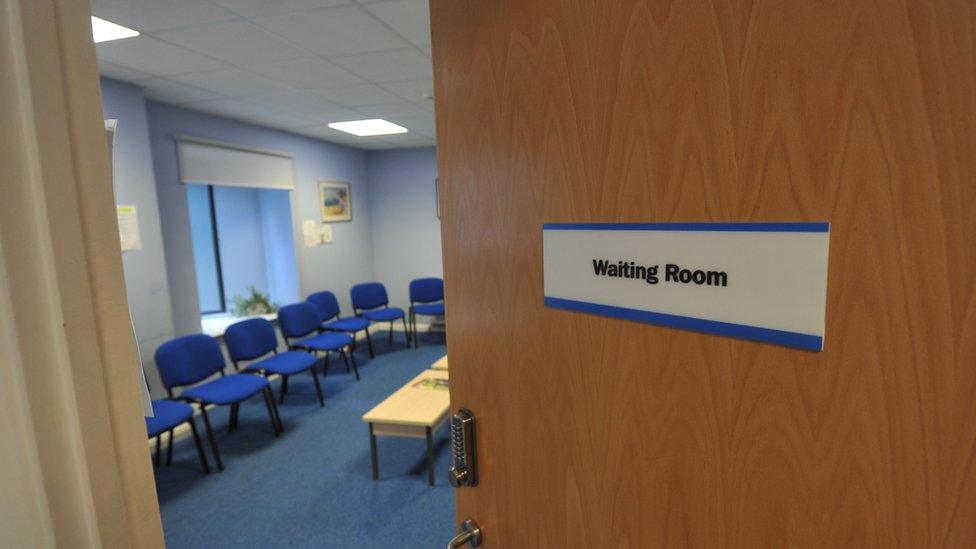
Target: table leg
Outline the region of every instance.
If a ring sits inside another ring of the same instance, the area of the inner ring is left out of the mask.
[[[432,434],[432,427],[426,427],[427,457],[428,479],[428,483],[431,487],[435,484],[434,471],[434,456]]]
[[[377,449],[376,437],[374,433],[374,427],[373,423],[369,423],[370,443],[373,481],[378,480],[379,476]]]

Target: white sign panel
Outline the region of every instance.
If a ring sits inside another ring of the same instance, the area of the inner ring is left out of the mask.
[[[123,252],[137,250],[141,249],[141,240],[138,222],[137,208],[133,205],[117,205],[117,213],[121,247]]]
[[[552,223],[543,225],[545,306],[608,316],[719,335],[749,339],[821,352],[825,328],[829,223]]]

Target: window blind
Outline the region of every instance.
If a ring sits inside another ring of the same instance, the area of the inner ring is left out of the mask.
[[[180,175],[180,181],[186,183],[293,190],[293,157],[289,154],[261,150],[196,138],[180,136],[177,141]]]

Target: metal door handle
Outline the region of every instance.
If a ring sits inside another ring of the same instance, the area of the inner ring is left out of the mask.
[[[476,547],[481,545],[483,537],[481,530],[475,521],[469,518],[464,521],[461,525],[460,532],[448,543],[448,549],[458,549],[468,544],[472,547]]]

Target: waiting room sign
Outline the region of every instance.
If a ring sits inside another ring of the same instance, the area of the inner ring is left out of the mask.
[[[614,317],[646,323],[764,342],[822,352],[825,327],[829,224],[825,223],[548,223],[543,225],[545,306]]]

